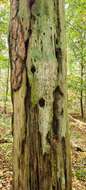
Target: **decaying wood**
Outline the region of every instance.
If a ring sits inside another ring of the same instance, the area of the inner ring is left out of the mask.
[[[50,1],[42,0],[28,0],[12,0],[11,3],[11,17],[10,24],[9,47],[10,51],[11,73],[12,98],[13,108],[13,117],[12,121],[14,141],[14,162],[13,166],[14,172],[14,190],[71,190],[71,172],[69,136],[68,128],[66,119],[67,115],[66,106],[67,102],[66,89],[66,56],[65,49],[64,12],[64,8],[63,1],[57,0],[48,0]]]
[[[12,89],[15,90],[19,89],[21,85],[22,81],[22,73],[25,66],[24,61],[25,63],[25,48],[24,37],[23,32],[22,25],[19,19],[20,18],[16,18],[12,20],[11,23],[10,29],[11,31],[9,39],[10,47],[10,51],[11,65],[12,71],[11,69],[12,74],[11,75],[11,79]]]

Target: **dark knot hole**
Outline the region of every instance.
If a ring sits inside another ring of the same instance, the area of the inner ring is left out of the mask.
[[[31,70],[32,73],[34,74],[36,71],[36,69],[34,65],[32,65]]]
[[[42,97],[39,101],[39,103],[40,107],[44,107],[45,105],[45,101]]]

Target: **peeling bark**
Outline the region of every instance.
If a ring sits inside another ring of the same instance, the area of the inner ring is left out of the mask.
[[[11,68],[11,82],[12,92],[13,114],[13,118],[12,122],[13,130],[14,142],[13,146],[14,162],[13,166],[14,172],[14,190],[71,190],[71,182],[70,151],[68,134],[66,102],[66,64],[65,59],[66,55],[65,50],[65,42],[64,19],[64,10],[63,1],[57,0],[48,0],[50,1],[42,0],[12,0],[11,3],[11,16],[10,23],[9,44]]]

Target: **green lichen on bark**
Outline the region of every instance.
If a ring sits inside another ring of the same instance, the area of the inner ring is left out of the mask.
[[[50,1],[43,0],[18,0],[20,1],[14,0],[11,3],[11,11],[10,34],[10,42],[11,74],[12,79],[13,105],[14,111],[13,115],[14,137],[14,151],[17,153],[14,157],[14,190],[71,190],[70,173],[69,148],[68,131],[66,119],[66,109],[67,105],[66,94],[66,71],[65,54],[64,15],[63,0],[48,0]],[[17,26],[15,24],[17,20]]]
[[[55,26],[54,11],[54,4],[52,1],[48,2],[39,0],[38,3],[34,4],[31,11],[32,17],[32,19],[34,15],[34,23],[32,26],[33,31],[31,36],[30,45],[28,51],[27,64],[28,72],[28,76],[32,90],[31,97],[31,101],[33,106],[34,106],[39,103],[39,99],[43,97],[45,100],[45,106],[43,109],[39,107],[39,119],[40,127],[39,129],[43,137],[42,136],[43,144],[43,151],[46,152],[46,147],[50,146],[46,143],[46,137],[49,130],[50,130],[52,119],[51,113],[52,113],[53,92],[56,86],[57,80],[57,70],[58,64],[56,60],[54,46],[54,35],[56,30]],[[36,72],[32,76],[31,69],[32,64],[36,67]],[[49,2],[51,5],[51,7],[49,7]],[[45,129],[44,131],[44,127],[45,125]]]

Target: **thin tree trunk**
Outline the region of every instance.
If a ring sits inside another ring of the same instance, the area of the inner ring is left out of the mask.
[[[6,105],[8,97],[9,84],[9,62],[8,64],[8,69],[7,74],[6,87],[5,98],[4,107],[4,111],[6,114]]]
[[[84,121],[86,121],[86,92],[84,92]],[[86,74],[85,76],[85,79],[84,79],[86,83]],[[85,71],[85,68],[84,69]]]
[[[64,5],[63,0],[48,0],[50,1],[42,0],[18,0],[20,1],[14,0],[11,3],[11,13],[10,30],[9,43],[11,66],[11,83],[12,91],[13,113],[12,126],[13,124],[14,148],[14,159],[13,163],[14,173],[14,190],[71,190],[71,177],[70,150],[68,129],[67,120],[67,106],[66,83],[66,63],[65,42],[64,19]]]
[[[84,114],[83,101],[83,63],[81,63],[81,83],[80,96],[80,102],[81,114],[82,120],[84,118]]]

